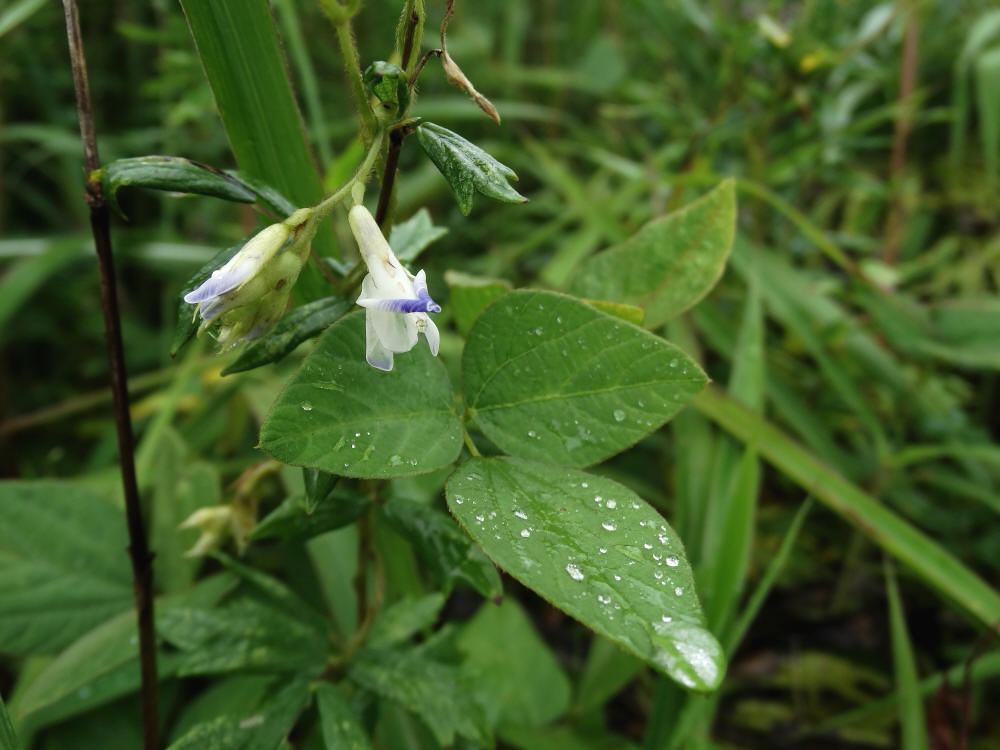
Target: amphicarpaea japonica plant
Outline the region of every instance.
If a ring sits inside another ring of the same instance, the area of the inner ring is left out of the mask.
[[[682,542],[657,510],[635,492],[599,473],[585,471],[658,430],[704,387],[708,378],[689,356],[654,332],[705,295],[721,275],[733,240],[736,199],[728,181],[681,211],[650,222],[633,237],[581,263],[564,290],[514,289],[504,280],[449,274],[449,285],[408,268],[442,232],[422,210],[384,235],[400,148],[415,140],[448,182],[463,215],[471,213],[474,193],[515,205],[527,200],[510,185],[515,172],[454,131],[409,115],[419,78],[437,57],[448,81],[466,92],[499,125],[500,116],[447,52],[445,31],[454,8],[448,2],[438,48],[417,56],[425,14],[422,2],[406,1],[400,27],[400,46],[409,38],[409,59],[373,62],[351,79],[358,96],[365,154],[353,177],[319,204],[299,208],[261,181],[175,157],[142,157],[109,163],[96,174],[110,197],[124,184],[256,203],[277,221],[221,253],[192,278],[182,294],[174,352],[199,331],[213,335],[223,353],[244,346],[226,374],[275,363],[308,339],[319,338],[274,403],[261,426],[259,447],[273,458],[265,473],[286,464],[302,467],[305,488],[259,518],[251,481],[230,504],[201,508],[183,524],[202,532],[190,555],[214,554],[263,596],[167,608],[158,619],[158,635],[181,655],[181,674],[204,674],[248,668],[289,674],[267,718],[290,725],[315,695],[328,747],[366,747],[366,707],[374,696],[396,702],[420,717],[443,745],[458,736],[489,746],[502,709],[491,685],[447,656],[455,634],[447,628],[429,631],[454,586],[470,587],[496,603],[504,593],[498,567],[567,613],[692,691],[713,691],[724,677],[725,654],[706,624]],[[344,633],[288,587],[220,552],[232,539],[238,552],[272,537],[294,543],[357,523],[362,547],[357,627]],[[382,607],[384,581],[370,529],[383,523],[412,543],[437,591]],[[312,239],[341,205],[360,257],[353,264],[312,254]],[[453,468],[443,488],[449,513],[394,493],[387,482]],[[301,269],[315,261],[332,281],[334,294],[289,308]],[[455,323],[450,355],[462,349],[458,389],[437,354],[447,322]],[[380,179],[378,222],[365,202],[365,185]],[[334,23],[359,9],[321,0]],[[485,633],[504,636],[497,616],[486,615]],[[418,631],[428,636],[419,646],[411,642]]]

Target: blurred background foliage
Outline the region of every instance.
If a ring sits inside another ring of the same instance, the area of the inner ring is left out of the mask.
[[[633,234],[645,221],[680,207],[725,176],[738,177],[739,236],[728,270],[713,293],[665,332],[702,362],[712,379],[879,501],[935,538],[988,581],[1000,581],[1000,299],[1000,12],[990,0],[901,0],[897,2],[684,0],[459,2],[448,50],[504,117],[499,129],[445,82],[433,60],[422,78],[415,113],[459,131],[517,170],[528,205],[518,210],[480,200],[468,220],[460,215],[443,180],[410,142],[404,147],[394,216],[401,221],[423,205],[449,232],[425,257],[435,298],[446,298],[442,275],[449,268],[525,286],[565,287],[579,262]],[[709,614],[758,585],[781,548],[779,577],[732,659],[728,678],[711,709],[700,707],[507,578],[505,582],[577,686],[569,709],[554,730],[504,737],[515,747],[695,747],[711,736],[720,747],[896,748],[913,706],[892,691],[919,690],[931,748],[1000,748],[996,641],[903,569],[884,571],[882,554],[863,532],[817,504],[796,536],[788,537],[808,493],[692,408],[667,427],[601,468],[661,508],[685,540]],[[83,203],[80,147],[59,4],[9,0],[0,9],[0,462],[4,477],[75,477],[112,492],[117,480],[97,283]],[[124,190],[120,201],[130,220],[114,227],[124,329],[140,448],[140,475],[153,502],[173,469],[226,486],[261,456],[255,449],[259,419],[307,347],[279,365],[224,379],[205,340],[169,359],[177,293],[193,270],[256,225],[250,208],[204,199]],[[183,14],[176,2],[83,2],[82,15],[102,159],[159,153],[189,157],[224,169],[235,166]],[[313,151],[327,190],[341,183],[360,158],[357,125],[332,31],[317,5],[300,0],[270,3]],[[368,0],[354,23],[363,62],[391,55],[398,2]],[[43,732],[41,748],[67,747],[88,731],[129,733],[129,707],[120,702]],[[389,599],[409,590],[406,545],[395,537],[384,542],[390,561]],[[295,579],[305,555],[254,546],[255,563]],[[434,502],[444,477],[434,475],[392,485],[405,496]],[[747,572],[721,606],[712,571],[728,567]],[[34,665],[33,657],[2,662],[0,693]],[[445,612],[459,621],[473,611],[477,598],[455,594]],[[400,712],[382,736],[419,731]],[[461,342],[453,329],[441,347],[449,366]],[[342,217],[333,223],[340,248],[353,248]],[[900,672],[900,643],[910,649],[916,673]],[[426,47],[443,9],[431,2]],[[183,691],[170,687],[165,694],[183,716]],[[349,563],[329,559],[328,570],[348,573]]]

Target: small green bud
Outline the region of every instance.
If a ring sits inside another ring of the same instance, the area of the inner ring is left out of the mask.
[[[381,104],[383,111],[394,119],[403,117],[410,104],[410,90],[407,77],[404,71],[398,66],[388,62],[379,60],[370,64],[364,72],[363,79],[368,92],[376,98]]]

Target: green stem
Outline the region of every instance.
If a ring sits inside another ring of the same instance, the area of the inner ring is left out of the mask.
[[[333,208],[347,196],[356,183],[365,181],[373,167],[384,142],[385,131],[378,131],[371,143],[363,161],[350,180],[333,193],[318,204],[314,206],[309,220],[317,222],[328,216],[332,212]]]
[[[371,107],[363,80],[359,54],[351,27],[350,16],[345,15],[337,17],[333,14],[328,14],[333,24],[351,89],[359,115],[361,126],[361,133],[363,144],[368,145],[374,140],[373,135],[376,131],[377,123]]]

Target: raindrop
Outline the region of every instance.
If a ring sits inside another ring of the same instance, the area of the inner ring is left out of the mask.
[[[611,596],[602,595],[598,594],[597,599],[600,603],[606,605],[610,604],[611,600]]]
[[[543,330],[541,327],[537,327],[534,331],[536,335],[540,336],[543,334]]]
[[[313,405],[307,401],[302,401],[300,405],[301,410],[307,412],[313,410]]]
[[[601,547],[600,549],[599,547],[599,552],[602,554],[606,554],[608,550],[606,549],[608,548]]]
[[[519,518],[523,520],[527,520],[528,516],[525,512],[519,509],[514,511],[514,515]]]
[[[594,498],[594,502],[598,504],[602,504],[604,498],[600,495],[596,495]]]
[[[613,577],[615,581],[621,581],[621,576],[616,574],[615,573]]]
[[[579,581],[584,579],[584,575],[577,565],[573,563],[566,564],[566,571],[572,579]]]
[[[455,500],[456,504],[460,505],[464,503],[464,498],[463,498],[459,496],[455,496]]]
[[[484,522],[485,520],[485,516],[481,514],[479,514],[475,516],[476,521],[480,524]]]
[[[613,509],[616,508],[616,501],[613,499],[609,499],[606,503],[606,507],[609,509]]]
[[[675,359],[671,359],[670,363],[669,361],[669,366],[672,368],[676,368],[678,365],[678,361],[675,357]]]
[[[613,531],[617,528],[615,522],[611,520],[606,521],[602,522],[602,526],[605,530],[609,531]]]
[[[613,412],[613,416],[615,421],[620,422],[624,421],[626,414],[624,410],[620,409],[615,409]]]
[[[537,433],[533,430],[529,430],[526,435],[530,438],[535,438],[537,437]]]
[[[679,559],[674,556],[670,556],[665,559],[666,564],[671,567],[677,567],[679,564]]]
[[[529,537],[531,532],[530,529],[526,528],[521,530],[520,535],[520,536],[525,538]]]
[[[589,486],[587,482],[582,482],[581,485],[582,488],[588,488],[588,486]]]
[[[644,543],[643,545],[644,549],[648,550],[652,549],[652,545],[649,543]]]
[[[657,580],[661,580],[663,578],[663,574],[662,571],[658,570],[654,571],[654,576]]]
[[[683,589],[680,587],[675,587],[674,591],[675,595],[680,596],[683,594]]]
[[[661,621],[665,623],[669,623],[672,622],[672,617],[666,615],[662,615],[661,617]]]

